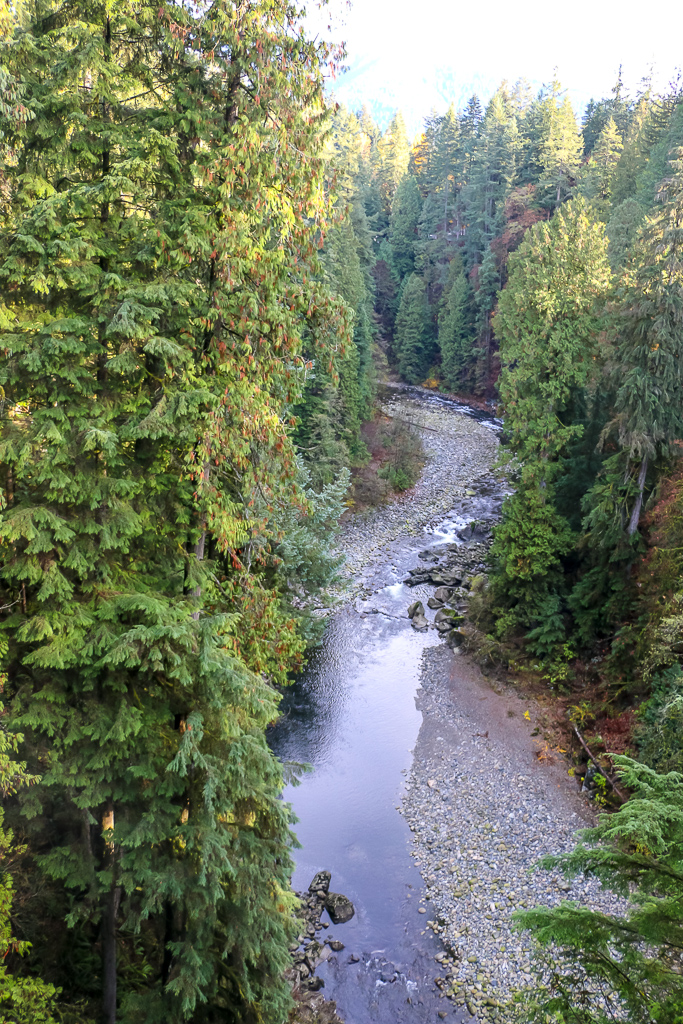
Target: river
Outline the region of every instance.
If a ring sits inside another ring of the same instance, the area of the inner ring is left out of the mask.
[[[284,793],[298,819],[293,887],[304,892],[319,869],[332,872],[331,889],[352,899],[357,913],[347,924],[319,929],[318,940],[337,939],[346,947],[316,969],[346,1024],[476,1020],[481,1024],[506,1024],[510,999],[534,983],[533,949],[527,936],[515,930],[512,914],[519,907],[557,904],[568,896],[607,914],[623,910],[619,900],[592,878],[566,879],[532,868],[540,855],[572,849],[577,829],[595,821],[593,808],[580,793],[552,731],[553,700],[534,699],[502,675],[488,679],[460,649],[453,650],[438,636],[430,609],[428,630],[416,632],[407,616],[408,605],[418,597],[425,604],[436,588],[426,582],[410,588],[403,582],[409,569],[429,566],[434,558],[459,563],[471,574],[482,572],[485,549],[481,542],[500,513],[504,493],[493,475],[499,425],[423,390],[398,386],[382,395],[384,411],[415,423],[422,432],[427,461],[416,488],[389,506],[349,518],[339,542],[346,555],[346,596],[306,669],[284,697],[282,717],[269,738],[281,759],[311,764],[312,771]],[[473,537],[467,526],[477,520]]]
[[[409,828],[399,811],[423,715],[416,708],[423,651],[444,642],[433,628],[423,634],[412,629],[405,610],[417,594],[402,583],[408,570],[419,564],[418,553],[426,547],[441,549],[458,542],[457,531],[473,519],[490,518],[501,500],[489,474],[497,444],[495,423],[474,420],[463,407],[409,389],[387,394],[390,411],[421,425],[428,461],[416,492],[391,507],[353,520],[341,537],[347,551],[351,598],[331,617],[322,643],[282,701],[282,717],[269,739],[282,760],[308,763],[312,770],[284,792],[297,818],[296,832],[302,849],[295,851],[294,889],[305,890],[316,872],[325,868],[332,873],[331,890],[346,894],[357,909],[352,921],[325,930],[319,938],[339,938],[346,947],[316,971],[325,980],[325,995],[336,1000],[340,1015],[350,1024],[434,1021],[445,1005],[434,985],[434,955],[442,947],[415,909],[423,882],[411,856]]]

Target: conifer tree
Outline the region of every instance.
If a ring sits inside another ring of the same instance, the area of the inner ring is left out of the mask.
[[[606,230],[609,241],[609,252],[610,264],[614,272],[625,267],[630,257],[644,219],[646,211],[635,199],[631,198],[611,207],[611,215],[607,223]]]
[[[639,541],[639,527],[646,488],[660,462],[683,435],[683,159],[671,160],[671,175],[662,184],[660,191],[661,210],[647,221],[633,259],[633,265],[622,290],[613,361],[616,393],[612,418],[603,432],[603,443],[614,440],[616,449],[605,461],[601,473],[585,499],[586,516],[584,524],[589,567],[574,589],[572,602],[584,637],[610,628],[625,613],[625,573],[635,556]]]
[[[55,1024],[53,1014],[58,993],[54,986],[32,976],[22,976],[11,971],[7,963],[8,956],[25,957],[30,954],[31,943],[17,939],[13,934],[11,917],[15,892],[11,872],[4,870],[0,878],[0,1019],[12,1024]],[[16,760],[23,735],[8,732],[3,720],[7,713],[0,701],[0,796],[4,802],[20,788],[36,783],[37,778],[27,773],[25,763]],[[0,864],[4,865],[24,851],[16,846],[13,831],[4,827],[5,810],[0,806]],[[7,681],[6,673],[0,670],[0,692],[4,691]],[[3,638],[0,642],[0,653],[5,657],[7,645]]]
[[[434,161],[435,177],[443,192],[444,216],[447,231],[449,226],[451,206],[458,195],[462,186],[462,161],[460,157],[461,140],[460,135],[460,122],[454,105],[452,103],[445,115],[440,119]]]
[[[541,146],[540,157],[543,170],[542,183],[546,188],[548,193],[547,202],[556,208],[573,193],[573,188],[577,178],[582,154],[581,138],[570,101],[566,95],[560,102],[559,93],[559,83],[553,82],[552,100],[549,96],[549,115],[547,125],[547,133]]]
[[[636,196],[639,177],[647,162],[649,147],[646,134],[646,127],[650,104],[650,97],[644,94],[637,102],[627,131],[624,137],[623,149],[616,167],[612,184],[612,203],[616,205]]]
[[[614,756],[622,783],[633,795],[617,812],[602,815],[596,827],[582,831],[578,846],[568,854],[542,858],[539,867],[562,871],[568,879],[581,875],[593,876],[626,903],[626,909],[605,914],[566,900],[556,907],[538,907],[515,914],[518,925],[533,934],[541,948],[539,987],[535,994],[526,993],[525,1019],[535,1023],[553,1020],[575,1024],[605,1024],[617,1020],[635,1024],[676,1024],[683,1019],[683,986],[680,969],[680,951],[683,944],[683,777],[675,772],[662,775],[628,757]]]
[[[464,110],[459,119],[459,141],[463,162],[464,177],[468,177],[475,152],[483,115],[481,103],[477,94],[473,94],[467,102]]]
[[[394,117],[379,143],[377,149],[379,187],[386,214],[390,213],[396,191],[401,180],[407,174],[410,157],[410,145],[403,116],[399,110]]]
[[[461,257],[455,256],[449,267],[449,278],[444,294],[438,328],[438,343],[441,356],[441,371],[444,382],[452,391],[459,391],[464,388],[468,372],[472,363],[474,352],[474,304],[471,286],[464,272]]]
[[[495,255],[489,246],[478,270],[475,298],[477,309],[477,328],[478,332],[477,349],[477,363],[475,371],[475,388],[477,393],[484,394],[491,384],[492,360],[494,335],[492,320],[494,309],[501,285],[501,276]]]
[[[307,373],[303,400],[296,408],[298,423],[296,439],[303,447],[315,487],[329,483],[338,476],[342,468],[363,459],[367,453],[360,436],[361,423],[369,416],[372,389],[371,352],[372,335],[371,322],[372,303],[370,265],[372,259],[369,229],[362,199],[355,186],[359,169],[359,153],[352,140],[343,137],[349,132],[337,121],[334,134],[335,148],[333,157],[338,176],[337,220],[325,242],[322,258],[329,290],[346,303],[353,334],[351,342],[333,370],[316,357],[315,338],[311,335],[305,342],[303,358],[312,365]]]
[[[415,244],[417,240],[417,228],[422,210],[423,203],[416,178],[412,175],[407,175],[400,181],[393,201],[390,222],[390,239],[392,258],[392,268],[396,277],[400,281],[414,270],[415,257]]]
[[[0,529],[12,723],[26,733],[28,766],[43,777],[23,798],[40,868],[62,894],[70,925],[79,921],[102,946],[102,1020],[284,1019],[290,998],[281,976],[293,927],[289,811],[279,799],[282,771],[265,744],[264,729],[278,711],[273,687],[300,659],[303,641],[274,581],[277,505],[306,504],[287,427],[303,376],[302,331],[315,338],[318,357],[330,363],[329,337],[342,347],[349,331],[345,309],[331,302],[315,255],[324,231],[328,201],[323,189],[321,50],[298,33],[286,3],[246,6],[222,0],[203,8],[78,1],[64,10],[42,0],[1,54],[10,73],[21,81],[30,120],[2,125],[16,158],[8,166],[0,255],[4,394],[0,448],[4,508]],[[117,952],[123,928],[141,934],[154,953],[145,981],[118,998]]]
[[[441,128],[441,120],[433,110],[431,115],[425,118],[423,132],[411,149],[408,172],[415,177],[423,194],[433,190],[438,182],[438,140]]]
[[[659,194],[662,210],[648,220],[636,258],[638,266],[623,295],[622,313],[624,320],[616,355],[620,368],[620,386],[616,396],[614,428],[618,433],[620,445],[629,462],[627,475],[637,477],[637,490],[628,521],[627,533],[632,536],[638,528],[649,461],[666,452],[671,444],[683,438],[683,148],[678,153],[679,158],[671,161],[671,176],[662,183]]]
[[[467,184],[461,189],[461,199],[464,218],[468,225],[465,246],[469,268],[483,261],[490,242],[502,227],[504,202],[507,194],[515,182],[517,161],[520,144],[516,121],[508,106],[507,98],[503,90],[498,90],[489,103],[479,127],[476,147],[469,170]]]
[[[549,210],[556,209],[566,199],[572,195],[577,178],[582,156],[582,138],[568,97],[564,95],[559,81],[555,78],[550,84],[543,87],[525,119],[525,132],[527,139],[525,164],[521,182],[538,183],[538,197],[542,206]]]
[[[637,179],[637,191],[636,196],[639,202],[648,209],[657,208],[659,200],[659,193],[662,180],[668,176],[670,171],[669,163],[672,153],[683,145],[683,101],[677,89],[669,95],[653,101],[650,105],[647,119],[644,126],[644,133],[648,146],[648,158]]]
[[[406,279],[397,315],[394,348],[401,376],[410,383],[417,384],[423,381],[434,360],[435,349],[425,286],[423,278],[414,273]]]
[[[500,632],[516,632],[520,627],[526,631],[537,654],[548,657],[563,636],[561,559],[571,548],[572,538],[567,521],[558,513],[554,500],[554,488],[566,445],[581,434],[583,425],[565,421],[565,414],[577,390],[589,381],[601,323],[599,313],[607,292],[609,277],[604,230],[590,221],[584,202],[578,199],[547,222],[537,223],[528,231],[519,249],[510,257],[510,278],[500,297],[494,324],[501,346],[500,394],[505,408],[507,440],[505,458],[514,475],[515,493],[505,500],[502,523],[497,529],[492,552],[496,566],[492,584],[500,612]]]
[[[633,115],[634,107],[625,92],[623,81],[622,68],[620,65],[618,75],[610,97],[596,102],[592,98],[587,106],[582,119],[582,132],[584,143],[584,151],[587,156],[591,155],[600,135],[610,120],[614,122],[616,131],[622,139],[629,129]]]
[[[599,135],[587,164],[581,175],[580,193],[588,200],[592,201],[599,216],[604,220],[609,208],[616,169],[623,148],[623,144],[614,119],[610,117]]]

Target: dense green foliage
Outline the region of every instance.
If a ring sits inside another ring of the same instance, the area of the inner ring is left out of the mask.
[[[502,613],[497,626],[501,632],[532,629],[528,635],[534,652],[546,656],[565,635],[560,606],[563,584],[561,559],[573,545],[570,525],[556,505],[555,484],[563,469],[563,457],[585,430],[571,415],[581,394],[592,384],[599,352],[600,316],[610,279],[604,230],[589,219],[584,202],[575,201],[559,210],[549,223],[539,223],[532,227],[510,263],[510,278],[501,296],[495,322],[504,356],[499,392],[506,411],[506,453],[516,491],[507,501],[504,520],[497,532],[492,556],[499,566],[495,584]]]
[[[0,879],[0,954],[2,961],[0,968],[0,1020],[21,1024],[54,1024],[53,1012],[57,992],[54,987],[31,975],[16,975],[7,965],[8,958],[25,957],[30,955],[31,943],[14,937],[12,933],[12,915],[14,896],[14,884],[10,869],[12,861],[23,853],[23,849],[15,845],[13,831],[4,827],[4,810],[0,807],[0,862],[4,868]],[[6,714],[4,706],[0,702],[0,796],[3,801],[23,787],[33,784],[38,780],[26,772],[26,764],[15,759],[23,739],[22,735],[8,731],[3,720]],[[0,674],[0,686],[3,690],[7,682],[6,672]],[[0,647],[4,654],[7,645],[3,643]]]
[[[369,143],[356,117],[345,110],[336,110],[333,117],[325,151],[327,175],[336,179],[335,221],[325,241],[322,264],[328,286],[344,302],[353,340],[332,366],[316,357],[314,336],[308,334],[304,341],[307,367],[303,392],[295,410],[298,421],[294,436],[310,472],[313,487],[317,490],[335,481],[344,467],[361,465],[369,455],[360,434],[361,423],[371,417],[374,392],[374,372],[372,346],[375,329],[373,310],[372,241],[365,199],[367,194]]]
[[[452,107],[444,114],[427,117],[423,133],[410,150],[399,115],[382,136],[365,111],[357,119],[364,154],[363,169],[356,173],[357,193],[362,196],[372,243],[375,309],[381,342],[401,375],[414,382],[429,373],[447,390],[493,397],[499,368],[497,354],[500,340],[492,320],[495,307],[508,278],[508,259],[537,220],[547,220],[565,201],[582,196],[592,219],[607,224],[610,263],[614,272],[624,268],[645,215],[651,210],[672,149],[683,142],[683,113],[677,92],[656,96],[647,84],[635,100],[626,97],[620,76],[610,97],[588,104],[581,127],[557,79],[533,95],[522,80],[512,88],[504,82],[483,109],[475,95],[460,113]],[[428,311],[417,342],[411,341],[411,358],[401,363],[402,338],[395,323],[403,292],[414,273],[423,281]]]
[[[289,810],[281,801],[282,769],[265,744],[264,729],[277,716],[278,692],[314,634],[309,608],[321,601],[338,563],[329,552],[346,485],[344,471],[312,484],[291,437],[308,376],[317,368],[333,403],[341,392],[340,436],[356,437],[368,390],[369,328],[362,318],[366,284],[340,278],[361,271],[348,260],[349,223],[342,215],[319,260],[331,209],[325,143],[330,121],[320,93],[326,49],[305,40],[287,3],[150,6],[125,0],[105,6],[85,0],[63,8],[45,1],[29,7],[2,44],[4,97],[21,94],[23,108],[4,102],[0,274],[2,309],[2,626],[8,642],[7,728],[24,733],[22,754],[37,782],[7,804],[14,831],[27,842],[26,869],[40,893],[17,922],[19,943],[32,942],[31,958],[11,963],[20,976],[38,964],[45,979],[63,989],[58,1012],[83,1021],[283,1021],[291,998],[282,976],[293,931]],[[35,999],[47,1007],[54,992],[35,983]]]
[[[402,380],[500,401],[505,420],[503,467],[512,486],[492,550],[488,590],[478,592],[478,620],[497,643],[555,679],[569,680],[572,658],[600,665],[608,703],[638,714],[633,739],[646,766],[621,761],[635,798],[561,863],[568,871],[591,870],[622,892],[636,886],[626,918],[601,918],[575,906],[525,915],[521,922],[565,957],[537,1008],[563,1022],[601,1024],[607,1012],[591,993],[603,981],[619,1013],[634,1021],[680,1021],[683,1010],[675,959],[680,927],[680,776],[656,774],[683,768],[683,103],[679,94],[625,96],[620,78],[610,97],[590,103],[580,125],[557,80],[533,96],[523,82],[429,119],[412,147],[399,113],[383,133],[366,113],[326,107],[321,86],[331,51],[307,37],[289,0],[152,5],[143,0],[0,3],[0,549],[1,648],[7,670],[0,713],[0,947],[0,1012],[10,1021],[283,1024],[291,1002],[283,976],[297,920],[290,884],[291,814],[281,798],[284,771],[264,741],[285,684],[321,631],[320,612],[340,565],[333,546],[351,469],[367,465],[376,342]],[[382,487],[412,487],[422,462],[417,435],[376,423]]]
[[[634,235],[627,264],[610,277],[602,223],[588,220],[591,207],[582,206],[585,229],[581,236],[566,231],[566,207],[556,213],[548,226],[534,226],[511,262],[511,276],[500,300],[496,323],[504,369],[499,388],[506,414],[507,448],[517,492],[508,499],[494,547],[493,598],[499,636],[510,638],[522,627],[531,652],[549,659],[560,655],[568,638],[584,646],[616,634],[615,658],[625,645],[624,625],[642,614],[633,566],[647,549],[641,524],[648,493],[655,499],[664,484],[683,434],[682,405],[683,273],[680,253],[683,186],[680,161],[672,151],[669,176],[659,185],[653,210]],[[558,258],[566,275],[557,292],[566,304],[552,305],[554,282],[547,270]],[[534,281],[540,278],[544,317],[541,330],[534,327]],[[552,337],[567,333],[566,364],[558,362]],[[581,298],[576,310],[566,308],[573,294]],[[589,237],[599,247],[592,252]]]
[[[683,1019],[683,980],[681,974],[681,950],[683,942],[683,776],[677,773],[660,774],[624,756],[617,760],[622,781],[633,793],[629,801],[616,813],[602,816],[597,827],[583,831],[579,845],[569,854],[541,859],[540,867],[561,869],[569,879],[579,873],[591,873],[627,903],[623,913],[603,914],[567,901],[555,908],[539,907],[516,914],[518,925],[530,930],[548,954],[540,961],[545,983],[533,999],[526,995],[522,1019],[560,1024],[602,1024],[623,1019],[635,1024],[679,1024]]]

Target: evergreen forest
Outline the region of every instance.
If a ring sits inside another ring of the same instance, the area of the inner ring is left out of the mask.
[[[535,93],[522,81],[427,118],[413,141],[398,111],[386,128],[329,100],[324,78],[344,55],[307,33],[289,0],[214,0],[198,7],[175,0],[2,1],[0,8],[0,793],[0,1020],[13,1024],[284,1024],[293,1004],[285,973],[299,908],[290,884],[296,825],[281,792],[291,773],[265,742],[284,688],[304,665],[340,584],[336,535],[362,497],[357,484],[370,461],[377,392],[386,377],[453,396],[503,419],[500,471],[509,485],[485,583],[469,606],[473,657],[529,679],[569,707],[572,724],[631,798],[622,805],[606,792],[604,818],[558,866],[569,874],[588,870],[634,900],[626,918],[608,918],[575,906],[522,913],[520,923],[567,958],[520,1017],[563,1024],[682,1024],[683,756],[683,87],[627,93],[620,79],[578,117],[557,79]],[[388,449],[406,453],[406,439],[388,438],[381,501],[413,485],[420,465],[391,462]]]

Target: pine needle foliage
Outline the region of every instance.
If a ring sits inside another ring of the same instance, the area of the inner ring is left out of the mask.
[[[575,1024],[604,1024],[622,1020],[628,1024],[679,1024],[683,1019],[683,775],[673,772],[663,775],[625,756],[614,756],[622,782],[632,791],[632,798],[615,813],[603,815],[595,828],[582,831],[580,844],[568,854],[543,858],[538,864],[545,869],[561,869],[568,878],[581,874],[593,875],[625,902],[622,913],[603,914],[567,901],[555,908],[541,907],[515,913],[518,926],[531,931],[547,955],[543,959],[545,981],[522,1012],[523,1020]]]
[[[660,208],[645,222],[620,289],[614,349],[610,370],[615,392],[613,414],[602,434],[602,446],[611,450],[594,485],[584,499],[584,545],[587,550],[586,572],[576,585],[571,600],[583,638],[610,631],[622,619],[631,601],[625,595],[627,574],[641,546],[640,523],[646,496],[659,470],[683,434],[683,161],[672,154],[669,177],[662,182],[659,192]]]
[[[576,200],[559,210],[550,222],[535,223],[510,261],[510,279],[501,296],[493,327],[501,341],[500,395],[506,411],[504,462],[514,471],[515,491],[505,502],[502,524],[497,528],[492,553],[496,563],[493,585],[500,613],[500,633],[525,630],[537,654],[547,656],[564,636],[561,599],[562,558],[572,547],[572,534],[567,520],[558,512],[553,491],[570,443],[581,437],[585,426],[566,414],[576,405],[577,394],[591,380],[602,325],[601,316],[610,278],[604,229],[590,219],[584,200]]]
[[[265,743],[264,728],[277,714],[276,682],[301,660],[304,642],[283,599],[273,549],[280,540],[274,509],[308,505],[288,431],[291,406],[301,394],[303,332],[329,367],[348,337],[348,316],[324,288],[317,258],[328,212],[321,155],[325,129],[320,67],[329,54],[300,33],[296,9],[281,0],[244,4],[221,0],[202,6],[78,0],[66,7],[38,0],[24,25],[3,43],[2,61],[21,86],[30,118],[1,125],[15,156],[6,172],[0,253],[4,403],[0,442],[3,501],[0,535],[12,722],[26,733],[28,765],[43,776],[22,801],[41,870],[70,897],[69,923],[90,927],[102,946],[103,1021],[282,1021],[290,1001],[281,977],[293,929],[289,809],[279,800],[282,771]],[[149,939],[158,952],[145,983],[117,993],[116,955],[122,927]]]
[[[13,935],[12,916],[15,887],[9,867],[24,850],[16,844],[13,830],[4,827],[5,811],[0,806],[0,859],[3,869],[0,879],[0,1021],[9,1024],[55,1024],[53,1015],[55,1001],[58,993],[55,987],[34,976],[21,976],[11,970],[7,960],[25,957],[30,954],[31,943],[17,938]],[[0,796],[4,802],[19,789],[35,783],[37,779],[26,771],[26,764],[16,759],[23,736],[8,731],[5,722],[7,712],[0,701]],[[0,693],[6,684],[6,673],[0,671]],[[5,653],[6,643],[0,640],[0,653]]]

